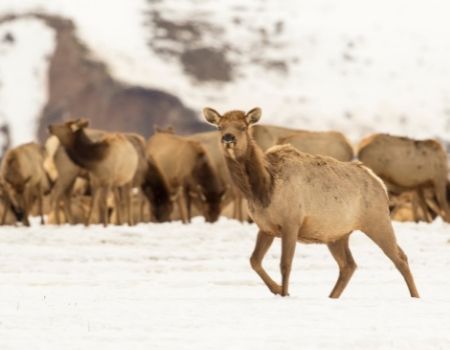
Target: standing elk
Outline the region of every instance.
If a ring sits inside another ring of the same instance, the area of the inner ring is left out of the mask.
[[[45,152],[40,145],[33,143],[27,143],[8,150],[3,158],[0,171],[7,197],[9,197],[8,202],[17,203],[18,210],[23,213],[22,218],[23,225],[30,226],[29,217],[30,212],[35,201],[37,201],[38,205],[39,214],[41,218],[41,224],[44,224],[43,209],[43,197],[50,189],[51,183],[43,167]],[[5,210],[2,216],[2,224],[4,224]]]
[[[73,217],[71,202],[71,198],[73,194],[73,189],[77,178],[82,177],[87,178],[88,174],[85,170],[74,163],[67,154],[64,148],[60,143],[57,137],[52,135],[48,139],[45,145],[47,152],[47,157],[45,160],[44,165],[47,171],[54,182],[54,184],[51,195],[51,204],[53,216],[52,220],[58,225],[61,225],[60,208],[61,199],[63,203],[64,221],[73,224],[78,223],[79,217],[76,221]]]
[[[88,120],[81,119],[59,124],[54,124],[49,126],[50,133],[57,136],[71,160],[77,165],[89,171],[93,190],[91,206],[87,224],[90,225],[93,215],[93,211],[97,208],[97,201],[101,202],[98,208],[102,211],[100,216],[104,225],[108,225],[108,210],[106,201],[111,190],[114,195],[116,208],[120,208],[120,201],[118,197],[118,188],[128,185],[132,181],[137,169],[138,163],[138,155],[132,143],[123,135],[119,133],[106,133],[98,140],[93,140],[86,134],[85,130],[89,124]],[[131,193],[127,192],[125,199],[128,211],[130,214],[131,197]],[[128,223],[131,224],[131,213],[128,217]]]
[[[389,215],[387,192],[381,180],[367,168],[358,162],[347,163],[338,161],[330,157],[316,156],[301,152],[289,145],[274,146],[265,153],[255,144],[248,129],[261,118],[260,108],[255,108],[246,113],[239,111],[231,111],[222,115],[210,108],[204,108],[203,113],[206,121],[217,126],[220,131],[223,151],[232,179],[240,189],[248,201],[250,213],[259,229],[255,248],[250,260],[252,267],[275,295],[288,296],[289,278],[297,241],[308,243],[325,243],[338,264],[340,271],[338,279],[330,295],[333,299],[339,297],[349,281],[356,267],[348,245],[350,233],[355,230],[361,230],[377,244],[394,264],[404,278],[412,297],[419,297],[409,266],[406,255],[398,245],[391,223]],[[278,285],[263,268],[261,263],[275,237],[281,237],[282,252],[280,265],[283,285]]]
[[[342,133],[334,131],[328,131],[324,132],[318,131],[312,131],[300,130],[289,136],[281,137],[276,144],[290,144],[299,151],[316,155],[329,156],[338,160],[346,162],[352,161],[354,157],[353,147]]]
[[[148,141],[146,146],[147,154],[154,159],[169,183],[172,193],[178,193],[177,198],[178,207],[183,223],[188,223],[190,219],[186,204],[185,192],[194,192],[202,201],[203,205],[202,212],[207,222],[215,222],[220,215],[221,203],[225,190],[220,187],[218,182],[214,175],[214,171],[206,152],[201,143],[181,136],[170,133],[162,132],[156,132]]]
[[[439,208],[439,213],[445,221],[450,221],[450,215],[448,203],[446,197],[446,190],[448,171],[447,155],[443,147],[436,140],[417,140],[384,134],[375,134],[361,140],[356,157],[383,179],[389,188],[394,192],[416,191],[417,198],[413,200],[414,217],[417,221],[417,199],[424,213],[428,211],[423,191],[430,188],[436,197]]]

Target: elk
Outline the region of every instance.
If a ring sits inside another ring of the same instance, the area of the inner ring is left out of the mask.
[[[153,158],[147,154],[146,147],[146,140],[140,135],[132,133],[124,133],[125,137],[132,143],[138,155],[138,165],[137,170],[131,184],[133,188],[138,188],[138,199],[137,203],[139,208],[139,220],[143,221],[145,216],[144,212],[145,198],[149,199],[153,218],[158,222],[170,221],[170,215],[173,209],[173,203],[175,195],[170,192],[169,186],[165,177]],[[116,215],[119,214],[118,210]]]
[[[308,154],[299,151],[289,145],[280,145],[271,148],[265,153],[256,145],[250,134],[250,127],[261,118],[261,108],[255,108],[246,113],[238,110],[228,112],[222,115],[210,108],[206,108],[202,111],[206,121],[217,126],[221,134],[222,149],[232,178],[247,199],[250,213],[259,230],[254,251],[250,259],[251,266],[261,278],[273,294],[288,296],[289,278],[297,241],[308,243],[325,243],[339,266],[339,277],[329,297],[337,298],[341,295],[356,268],[349,246],[349,236],[355,230],[360,230],[373,240],[394,264],[404,278],[412,297],[419,297],[409,266],[406,255],[398,245],[390,220],[386,190],[381,180],[367,168],[360,163],[344,163],[329,157]],[[267,273],[262,266],[262,261],[275,237],[280,237],[282,249],[280,268],[282,279],[282,285],[277,284]]]
[[[52,210],[54,218],[52,221],[59,225],[61,224],[60,211],[60,202],[63,201],[63,208],[65,221],[71,224],[75,224],[79,220],[74,220],[72,212],[71,201],[71,197],[73,192],[73,188],[78,177],[88,178],[88,174],[84,169],[78,166],[70,159],[65,150],[61,145],[57,137],[52,135],[48,139],[45,145],[47,152],[47,158],[45,159],[44,166],[54,182],[51,201]]]
[[[189,135],[189,139],[200,142],[205,149],[210,160],[210,163],[213,168],[220,187],[226,191],[221,205],[222,208],[226,207],[229,202],[233,202],[233,211],[231,217],[240,221],[244,219],[243,215],[242,202],[243,200],[242,195],[239,190],[234,184],[230,176],[221,148],[218,131],[211,131],[209,132],[203,132]],[[197,196],[194,193],[194,203]]]
[[[3,158],[0,171],[4,184],[9,203],[17,203],[18,210],[23,213],[22,217],[22,221],[25,226],[31,226],[28,218],[34,202],[37,200],[41,224],[44,224],[43,211],[43,197],[50,189],[51,183],[43,166],[45,153],[41,146],[35,143],[26,143],[15,148],[8,150]],[[4,213],[1,221],[4,221],[5,215]]]
[[[259,125],[254,125],[251,129],[251,134],[256,144],[264,151],[265,151],[271,147],[278,144],[280,139],[282,139],[292,135],[302,130],[270,125],[257,124]]]
[[[138,155],[132,143],[123,135],[119,133],[106,133],[98,140],[93,140],[86,134],[85,130],[89,124],[88,120],[83,119],[79,119],[60,124],[54,124],[49,126],[50,133],[57,136],[71,160],[77,165],[89,171],[93,190],[92,200],[87,225],[91,223],[93,216],[93,211],[97,207],[97,203],[100,199],[101,218],[104,225],[108,225],[108,209],[106,203],[108,194],[113,191],[116,207],[120,208],[120,202],[117,189],[123,186],[128,186],[132,181],[137,169],[138,163]],[[131,224],[130,201],[131,192],[127,192],[125,199],[128,211],[128,224]]]
[[[183,223],[188,223],[190,220],[187,210],[184,192],[189,189],[197,192],[200,197],[203,198],[204,206],[202,212],[207,222],[215,222],[220,214],[220,207],[222,198],[224,194],[224,190],[220,188],[209,159],[204,148],[198,141],[190,140],[181,136],[163,132],[156,132],[148,141],[146,146],[147,154],[155,160],[168,182],[171,189],[172,193],[178,193],[177,198],[177,203]]]
[[[299,130],[289,136],[281,137],[278,139],[277,144],[290,144],[295,148],[302,152],[319,155],[329,156],[341,161],[351,161],[354,157],[353,147],[342,133],[334,131],[320,132],[322,131],[313,131]]]
[[[413,202],[414,217],[417,221],[417,200],[425,214],[428,210],[423,191],[431,188],[437,200],[441,215],[445,221],[450,221],[450,213],[446,196],[446,190],[448,171],[447,155],[441,144],[434,140],[417,140],[385,134],[373,134],[362,140],[358,148],[357,158],[376,173],[387,185],[392,192],[416,191],[417,198]]]

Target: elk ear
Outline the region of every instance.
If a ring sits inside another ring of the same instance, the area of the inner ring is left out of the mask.
[[[74,121],[68,122],[69,127],[71,128],[72,132],[75,132],[80,129],[86,128],[89,124],[89,120],[88,120],[84,118],[81,118]]]
[[[247,113],[245,117],[247,121],[248,124],[253,124],[257,122],[258,122],[261,117],[262,112],[260,108],[257,107],[252,109],[248,112]]]
[[[89,126],[89,120],[85,118],[81,118],[77,120],[77,124],[80,129],[81,129],[85,128]]]
[[[215,110],[207,107],[203,109],[203,114],[207,122],[216,125],[218,124],[221,118],[221,115]]]

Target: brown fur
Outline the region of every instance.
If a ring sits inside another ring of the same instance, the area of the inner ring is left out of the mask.
[[[415,190],[419,191],[418,196],[423,197],[420,192],[425,188],[430,188],[433,190],[440,208],[442,210],[441,215],[446,221],[450,221],[450,212],[446,198],[446,188],[448,172],[447,157],[446,153],[442,146],[435,140],[425,140],[421,141],[412,139],[384,134],[374,134],[364,139],[359,146],[358,157],[363,163],[369,167],[388,184],[388,187],[394,192],[400,193],[406,191]]]
[[[129,213],[130,209],[131,184],[136,172],[138,165],[138,155],[132,143],[123,134],[115,133],[108,133],[104,132],[103,136],[98,140],[94,140],[87,135],[85,129],[89,125],[86,120],[67,121],[65,124],[51,125],[49,128],[51,133],[57,136],[72,161],[79,166],[89,171],[91,177],[93,193],[91,210],[87,224],[90,223],[94,210],[97,206],[97,200],[102,199],[98,209],[103,211],[102,217],[106,226],[107,224],[107,207],[106,202],[108,194],[111,190],[115,195],[116,206],[120,208],[120,201],[116,189],[126,186],[130,186],[128,190],[124,190],[125,200]],[[132,219],[130,214],[128,217],[128,223],[132,225]]]
[[[3,159],[0,170],[2,179],[5,183],[7,192],[11,201],[17,202],[19,210],[23,211],[23,222],[26,226],[30,225],[28,218],[33,204],[37,199],[40,209],[41,223],[44,224],[43,213],[43,195],[50,190],[50,181],[43,167],[45,152],[37,143],[27,143],[7,151]]]
[[[351,145],[342,133],[333,131],[324,132],[314,131],[299,131],[287,137],[281,137],[276,144],[290,144],[300,151],[307,153],[333,157],[334,158],[341,161],[351,161],[354,157],[353,149]]]
[[[212,222],[216,221],[220,213],[221,190],[217,181],[213,175],[214,172],[204,149],[200,143],[180,136],[167,133],[157,133],[147,141],[147,154],[153,158],[161,170],[168,182],[172,193],[179,193],[177,200],[178,205],[183,218],[183,222],[187,223],[190,219],[187,210],[184,193],[186,188],[192,188],[195,190],[200,190],[205,199],[205,205],[203,213],[207,221]]]
[[[274,146],[265,153],[255,144],[250,135],[249,126],[259,120],[261,112],[257,107],[246,113],[239,111],[228,112],[222,116],[211,108],[204,108],[204,114],[207,121],[217,125],[222,135],[223,150],[232,178],[248,200],[250,213],[260,230],[251,260],[252,267],[259,275],[273,293],[284,296],[288,295],[289,278],[297,241],[309,243],[325,243],[339,265],[340,274],[330,297],[339,297],[349,281],[356,267],[348,246],[348,237],[353,230],[360,230],[367,234],[384,252],[394,263],[405,279],[412,297],[419,297],[408,265],[406,256],[397,244],[390,220],[387,195],[381,181],[366,168],[358,163],[344,163],[329,157],[317,156],[300,152],[289,145]],[[282,286],[275,283],[261,265],[263,258],[273,241],[274,237],[281,237],[282,252],[281,264]]]
[[[242,209],[242,195],[238,189],[234,184],[229,173],[221,148],[220,139],[220,133],[217,131],[212,131],[210,132],[206,132],[194,134],[189,136],[190,139],[200,142],[206,151],[211,165],[214,171],[214,176],[219,183],[219,187],[223,193],[224,192],[221,204],[221,210],[231,202],[233,202],[233,211],[232,218],[242,221],[244,220]],[[190,200],[195,203],[197,207],[201,207],[196,200],[199,196],[195,193]]]

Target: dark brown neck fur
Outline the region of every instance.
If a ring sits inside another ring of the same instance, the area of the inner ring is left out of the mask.
[[[267,207],[270,203],[273,190],[273,177],[270,171],[268,163],[265,157],[264,153],[248,134],[248,147],[245,155],[234,160],[227,155],[225,155],[226,162],[232,178],[236,185],[245,196],[247,200],[255,202],[263,207]]]
[[[109,150],[109,144],[105,141],[94,142],[88,137],[83,129],[79,129],[73,134],[73,138],[68,142],[64,145],[67,153],[73,162],[79,166],[87,169],[91,169],[100,161],[104,159],[107,155]]]

